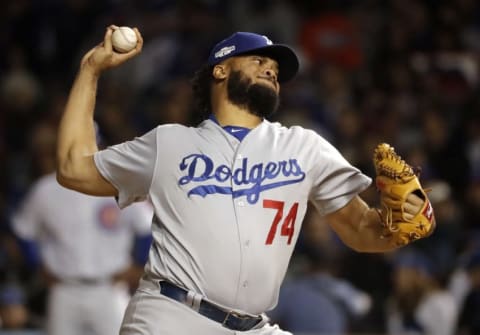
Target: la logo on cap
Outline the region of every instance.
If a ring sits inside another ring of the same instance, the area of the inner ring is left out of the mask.
[[[262,36],[266,41],[267,45],[272,45],[273,43],[267,36],[263,35]]]

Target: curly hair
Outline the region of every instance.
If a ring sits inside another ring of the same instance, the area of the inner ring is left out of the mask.
[[[210,96],[211,92],[211,85],[214,79],[212,74],[213,66],[206,64],[197,70],[194,75],[191,81],[192,88],[193,92],[193,98],[196,109],[199,113],[199,117],[201,117],[204,119],[208,118],[211,112],[211,100]]]

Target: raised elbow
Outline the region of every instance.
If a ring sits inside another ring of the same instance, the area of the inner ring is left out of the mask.
[[[101,196],[116,196],[118,193],[117,189],[114,187],[99,174],[95,166],[91,157],[87,157],[82,160],[76,160],[75,164],[71,163],[57,165],[56,178],[59,184],[66,188],[90,195]]]
[[[73,181],[74,179],[71,173],[69,173],[67,169],[57,166],[56,175],[56,179],[59,184],[64,187],[71,189],[73,188]]]
[[[78,185],[80,185],[85,178],[86,167],[83,161],[77,159],[75,161],[71,159],[67,160],[63,160],[58,159],[57,163],[56,176],[57,182],[61,185],[67,188],[71,189],[78,190]]]

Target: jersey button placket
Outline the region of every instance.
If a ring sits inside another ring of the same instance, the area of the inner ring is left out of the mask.
[[[244,221],[248,212],[247,207],[249,205],[244,195],[240,196],[240,197],[233,199],[235,206],[237,221],[239,232],[239,240],[244,242],[240,244],[243,262],[239,275],[239,289],[244,290],[248,289],[249,283],[247,279],[246,270],[248,259],[246,249],[250,249],[250,241],[248,238],[248,229]],[[245,155],[241,154],[238,151],[234,153],[232,163],[232,173],[238,169],[243,169],[248,170],[246,159]],[[238,178],[242,178],[236,182],[232,179],[232,190],[237,191],[249,187],[249,185],[245,183],[248,182],[248,171],[243,171],[247,175],[243,177],[241,172]],[[238,150],[239,144],[236,144]]]

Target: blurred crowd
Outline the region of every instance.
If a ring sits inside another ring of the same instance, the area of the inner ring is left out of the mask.
[[[0,162],[0,312],[1,328],[41,328],[43,324],[45,288],[28,266],[11,228],[11,216],[35,180],[54,171],[56,128],[82,55],[102,40],[107,26],[111,24],[139,27],[145,42],[142,54],[108,73],[100,81],[95,117],[102,145],[114,144],[144,133],[159,124],[172,122],[193,125],[199,122],[199,114],[193,108],[190,80],[195,70],[201,66],[215,43],[236,31],[250,31],[268,35],[273,40],[291,45],[301,58],[301,68],[297,79],[282,86],[280,111],[272,118],[288,125],[296,124],[313,129],[330,141],[354,165],[373,178],[372,152],[377,143],[384,141],[392,145],[406,161],[419,168],[421,181],[430,191],[437,221],[436,234],[392,254],[360,254],[347,250],[313,211],[308,214],[281,296],[279,308],[302,306],[303,316],[312,311],[312,318],[303,320],[299,328],[280,309],[271,315],[287,329],[308,332],[338,334],[342,332],[399,334],[408,331],[424,334],[480,334],[480,68],[480,2],[473,0],[329,0],[321,1],[299,0],[137,0],[16,0],[5,3],[0,14]],[[372,187],[362,195],[371,205],[378,202],[377,192]],[[309,285],[307,281],[320,276],[326,290]],[[298,299],[303,289],[288,289],[288,284],[305,288],[305,300]],[[328,300],[332,307],[327,314],[321,306]],[[330,329],[317,327],[337,319]],[[436,332],[435,326],[441,326],[444,332]],[[308,299],[317,293],[321,299]]]

